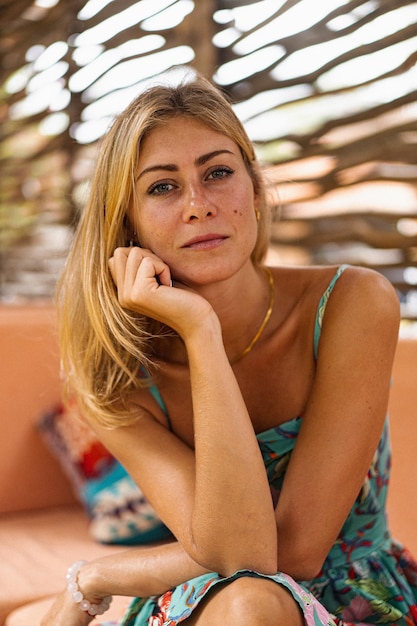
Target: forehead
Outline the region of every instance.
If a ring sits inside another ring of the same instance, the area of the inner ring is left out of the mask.
[[[178,156],[182,153],[197,155],[201,150],[206,151],[213,149],[224,149],[240,155],[240,150],[235,141],[225,134],[212,128],[196,119],[186,116],[178,116],[165,121],[154,128],[142,139],[139,152],[139,164],[145,160],[169,156],[173,157]]]

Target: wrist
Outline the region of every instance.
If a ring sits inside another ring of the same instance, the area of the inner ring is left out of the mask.
[[[183,333],[182,337],[188,352],[192,351],[194,349],[200,350],[201,346],[207,348],[208,343],[214,347],[223,347],[222,331],[219,319],[218,318],[214,311],[210,311],[208,314],[202,317],[191,326],[188,328],[186,333]]]
[[[100,603],[103,598],[112,594],[106,589],[100,576],[100,569],[95,561],[89,562],[83,560],[82,565],[79,569],[77,577],[78,584],[84,595],[87,599],[94,603]]]
[[[92,616],[101,615],[107,611],[112,601],[112,596],[97,596],[95,593],[90,595],[86,589],[80,584],[81,570],[89,564],[85,561],[78,561],[71,565],[68,569],[66,577],[67,583],[67,589],[71,596],[74,603],[78,604],[80,609]]]

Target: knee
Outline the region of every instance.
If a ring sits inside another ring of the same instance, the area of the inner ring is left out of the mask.
[[[283,587],[270,580],[258,578],[242,577],[229,584],[223,591],[224,614],[228,624],[243,626],[302,626],[304,622],[298,605],[289,592]]]

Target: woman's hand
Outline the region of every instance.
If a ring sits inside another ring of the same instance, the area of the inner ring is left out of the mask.
[[[95,564],[90,564],[85,561],[80,561],[75,563],[68,569],[67,576],[67,590],[59,595],[41,622],[41,626],[84,626],[90,623],[94,617],[92,613],[100,615],[108,609],[112,600],[110,594],[102,593],[97,590],[99,586],[95,580]],[[82,597],[79,602],[74,601],[75,592]],[[86,600],[90,602],[86,606],[82,607]]]
[[[87,626],[94,618],[80,608],[80,606],[74,602],[69,592],[65,591],[57,597],[48,611],[41,621],[39,626]]]
[[[117,288],[119,302],[124,308],[141,313],[170,326],[180,334],[184,340],[201,325],[201,321],[216,317],[211,305],[202,297],[179,283],[172,287],[170,268],[161,259],[148,250],[138,247],[116,248],[113,256],[109,261],[109,266],[112,276]]]

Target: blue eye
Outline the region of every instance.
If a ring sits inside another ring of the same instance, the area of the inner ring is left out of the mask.
[[[220,180],[228,177],[232,175],[234,172],[231,168],[223,166],[219,167],[217,167],[212,170],[209,174],[207,178],[215,180]]]
[[[150,195],[163,195],[168,193],[172,190],[174,186],[170,183],[166,182],[157,182],[150,186],[147,193]]]

